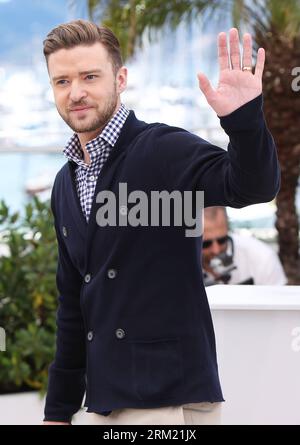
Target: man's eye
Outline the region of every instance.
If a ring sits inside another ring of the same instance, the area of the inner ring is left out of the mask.
[[[60,79],[62,80],[58,80],[56,84],[59,85],[64,85],[67,81],[68,80]]]
[[[89,75],[88,76],[87,74],[86,79],[91,80],[92,80],[98,76],[91,74]]]

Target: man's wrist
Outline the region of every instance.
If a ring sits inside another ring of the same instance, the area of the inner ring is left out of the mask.
[[[263,112],[262,108],[263,104],[263,95],[261,94],[245,104],[239,108],[228,115],[222,117],[218,116],[220,120],[220,124],[227,134],[234,132],[250,131],[254,128],[256,128],[258,123],[260,123],[263,116]]]

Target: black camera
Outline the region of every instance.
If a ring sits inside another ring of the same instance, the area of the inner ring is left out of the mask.
[[[228,235],[227,247],[226,251],[217,256],[211,260],[209,265],[213,272],[213,274],[203,269],[203,275],[204,285],[208,286],[216,284],[227,284],[231,277],[231,273],[236,267],[233,262],[234,247],[232,238]]]

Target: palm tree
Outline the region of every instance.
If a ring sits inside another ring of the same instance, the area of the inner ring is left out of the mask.
[[[109,0],[89,0],[88,4],[91,18],[94,18],[94,12],[101,6],[101,22],[112,29],[120,39],[125,59],[132,56],[136,48],[142,44],[142,36],[146,31],[152,39],[154,32],[168,25],[174,28],[183,20],[192,21],[204,14],[216,17],[219,13],[222,17],[231,14],[233,25],[250,29],[253,36],[255,53],[259,46],[266,49],[266,61],[264,75],[264,108],[267,121],[277,145],[282,174],[281,188],[276,198],[277,209],[275,226],[278,232],[279,255],[291,284],[300,284],[299,229],[298,217],[295,203],[296,193],[300,171],[300,93],[291,87],[294,79],[292,71],[295,66],[300,64],[300,0],[230,0],[224,1],[208,0]]]

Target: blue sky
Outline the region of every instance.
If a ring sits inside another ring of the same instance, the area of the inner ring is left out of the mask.
[[[70,18],[70,14],[68,10],[68,0],[0,0],[0,37],[1,41],[0,52],[0,65],[12,64],[27,65],[31,63],[33,54],[38,53],[42,50],[42,41],[50,29],[62,22],[66,21]]]

